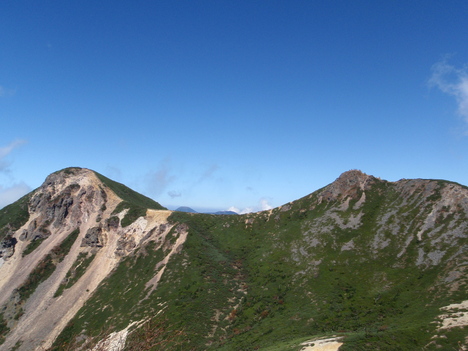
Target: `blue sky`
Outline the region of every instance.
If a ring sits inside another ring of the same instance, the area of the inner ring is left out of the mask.
[[[196,209],[254,211],[278,206],[308,194],[335,180],[343,172],[354,168],[391,181],[406,178],[436,178],[468,183],[468,1],[241,1],[8,1],[0,3],[0,208],[40,185],[48,174],[68,166],[88,167],[127,185],[172,209],[184,205]]]

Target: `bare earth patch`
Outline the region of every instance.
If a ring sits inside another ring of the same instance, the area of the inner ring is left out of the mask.
[[[59,244],[79,225],[80,231],[79,236],[62,262],[58,263],[52,275],[38,286],[23,307],[23,312],[14,328],[8,335],[4,343],[0,347],[0,351],[10,350],[19,342],[18,351],[41,350],[49,348],[55,339],[97,288],[101,281],[106,278],[122,257],[116,254],[119,239],[128,238],[138,244],[149,234],[158,232],[153,230],[163,224],[167,226],[167,231],[172,227],[166,223],[171,211],[149,211],[145,217],[140,218],[126,228],[103,228],[102,247],[97,250],[96,255],[86,272],[74,285],[67,289],[58,297],[53,296],[80,253],[97,249],[81,245],[82,241],[88,230],[99,225],[96,208],[102,208],[103,203],[90,200],[81,202],[76,196],[73,200],[74,207],[70,210],[77,216],[70,215],[66,217],[64,223],[47,238],[31,253],[23,257],[22,253],[29,242],[19,240],[15,248],[15,254],[0,266],[0,305],[4,304],[12,294],[13,290],[19,287],[27,278],[39,261],[49,253],[53,248]],[[128,329],[115,333],[108,339],[110,349],[118,350],[125,341]],[[107,191],[107,200],[104,216],[109,217],[114,209],[122,200],[110,191]],[[79,180],[82,188],[87,187],[99,189],[100,181],[92,174]],[[19,236],[37,216],[34,212],[29,221],[19,230],[15,233],[15,237]],[[72,178],[61,184],[61,188],[68,186]],[[176,243],[182,245],[183,239]]]
[[[439,316],[442,320],[442,324],[438,329],[447,329],[455,327],[461,327],[468,326],[468,299],[459,304],[452,304],[441,309],[449,312]]]
[[[301,344],[303,346],[305,346],[300,350],[303,351],[338,351],[340,346],[344,344],[343,343],[338,341],[342,339],[338,337],[330,337],[332,338],[318,339],[309,341]]]

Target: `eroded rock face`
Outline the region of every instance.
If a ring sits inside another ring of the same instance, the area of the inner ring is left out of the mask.
[[[181,284],[180,274],[187,270],[196,280],[199,276],[197,265],[213,262],[203,270],[207,282],[214,282],[223,288],[229,298],[226,305],[220,305],[214,312],[215,319],[199,321],[204,324],[237,318],[234,311],[252,306],[242,305],[244,295],[250,294],[246,272],[253,267],[243,267],[244,251],[259,259],[256,263],[261,269],[253,268],[252,281],[264,273],[262,283],[269,282],[270,276],[311,288],[302,295],[311,297],[302,305],[322,303],[314,298],[314,287],[324,275],[340,275],[331,272],[337,267],[354,267],[345,274],[353,274],[360,269],[356,262],[367,268],[382,260],[395,271],[401,267],[417,271],[447,265],[435,281],[444,281],[444,287],[456,292],[466,276],[463,241],[467,232],[468,190],[456,185],[425,180],[403,180],[399,182],[386,182],[357,171],[346,172],[330,185],[300,200],[269,211],[232,218],[227,222],[203,223],[203,217],[193,217],[193,222],[179,223],[167,220],[171,211],[148,210],[124,228],[120,224],[129,209],[112,213],[121,199],[88,170],[75,169],[51,175],[30,200],[30,220],[0,244],[0,259],[12,259],[5,266],[17,265],[15,273],[9,276],[0,268],[0,309],[11,330],[0,350],[9,350],[18,345],[18,351],[47,349],[59,334],[89,299],[95,297],[113,272],[117,272],[123,256],[126,269],[144,263],[145,272],[138,270],[126,276],[132,284],[122,284],[125,290],[113,289],[110,295],[122,296],[125,302],[127,292],[142,294],[139,304],[152,298],[153,291],[164,286]],[[41,260],[50,254],[77,229],[72,248],[56,251],[64,254],[63,261],[50,259],[56,266],[52,274],[37,286],[25,301],[19,301],[18,289]],[[376,273],[378,284],[373,287],[384,290],[398,282],[384,273]],[[223,242],[228,237],[238,239],[242,254],[227,249]],[[45,239],[32,254],[21,256],[30,241]],[[171,300],[159,295],[153,313],[164,310]],[[80,327],[77,335],[84,340],[94,332]],[[225,272],[216,279],[210,274],[216,264]],[[102,316],[107,307],[97,304],[92,316]],[[196,299],[202,291],[216,292],[210,288],[190,291],[191,298]],[[272,269],[278,262],[287,266],[292,275],[278,268],[276,272]],[[274,295],[267,298],[275,304],[283,305],[282,297]],[[145,283],[144,293],[132,290]],[[172,302],[182,295],[175,289]],[[264,242],[269,243],[268,250],[261,251]],[[209,308],[210,302],[201,301],[200,305]],[[248,234],[243,237],[240,228],[245,228]],[[24,280],[14,280],[22,273]],[[55,296],[60,287],[62,292]]]
[[[108,230],[115,230],[119,227],[120,223],[120,221],[119,217],[115,216],[113,216],[106,220]]]
[[[50,224],[50,220],[45,220],[38,224],[39,220],[40,219],[36,219],[31,221],[27,229],[22,231],[19,237],[19,240],[24,241],[30,241],[40,239],[44,239],[50,236],[51,233],[49,229]]]
[[[166,222],[171,211],[153,212],[151,217],[142,216],[126,227],[122,229],[121,221],[124,211],[118,215],[113,215],[114,208],[122,201],[92,170],[73,168],[51,174],[46,180],[31,196],[28,203],[29,219],[22,227],[16,230],[11,230],[0,244],[0,314],[10,331],[0,349],[8,350],[21,344],[17,350],[47,349],[67,323],[118,263],[122,257],[130,254],[144,242],[158,241],[158,245],[162,245],[165,236],[172,226]],[[81,269],[83,276],[74,280],[67,274]],[[20,292],[25,283],[29,292],[20,296]],[[38,239],[42,239],[39,245],[29,245]],[[27,249],[29,254],[22,255]]]
[[[97,213],[101,214],[106,209],[107,195],[105,191],[91,181],[89,170],[75,168],[67,171],[51,174],[30,200],[30,212],[38,214],[34,222],[34,228],[28,228],[28,233],[23,234],[23,238],[29,239],[33,236],[37,235],[37,228],[60,228],[66,225],[71,225],[77,228],[93,214]]]
[[[88,230],[85,236],[82,241],[81,246],[82,247],[88,246],[89,247],[102,247],[104,242],[103,237],[102,228],[100,227],[93,227]]]
[[[368,175],[358,170],[351,170],[340,175],[340,177],[336,179],[336,181],[329,185],[321,192],[320,196],[326,201],[330,201],[340,199],[344,199],[348,196],[355,199],[359,196],[358,193],[363,191],[368,190],[373,183],[379,179]]]
[[[0,258],[2,258],[6,260],[11,257],[14,253],[15,249],[15,245],[17,244],[17,239],[11,236],[7,236],[0,244]]]
[[[129,252],[130,252],[135,248],[137,244],[135,238],[131,236],[127,237],[129,238],[123,237],[122,237],[118,240],[116,249],[115,254],[118,256],[124,256]]]

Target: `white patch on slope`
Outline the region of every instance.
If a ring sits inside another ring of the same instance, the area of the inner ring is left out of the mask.
[[[124,329],[118,332],[114,332],[104,339],[99,342],[91,351],[120,351],[124,349],[127,337],[129,333],[129,328],[136,324],[140,324],[144,321],[137,322],[135,321],[130,324]]]
[[[364,191],[363,192],[360,199],[356,202],[353,208],[355,210],[359,209],[362,206],[366,199],[366,195]]]
[[[301,344],[301,346],[305,346],[300,350],[303,351],[338,351],[340,346],[344,344],[338,341],[342,339],[338,337],[330,337],[332,338],[318,339],[312,340]]]
[[[162,266],[153,278],[145,284],[145,289],[150,288],[145,298],[146,298],[156,289],[159,282],[165,270],[167,264],[169,260],[175,253],[179,253],[183,245],[186,240],[188,234],[188,230],[182,230],[180,234],[168,255],[166,255],[162,261],[158,263],[156,267],[158,268]]]
[[[449,312],[438,317],[442,319],[442,324],[438,329],[449,329],[455,327],[461,327],[468,326],[468,299],[459,304],[452,304],[447,306],[440,309]],[[465,311],[459,311],[463,309]]]

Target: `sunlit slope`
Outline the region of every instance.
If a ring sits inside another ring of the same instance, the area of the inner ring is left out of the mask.
[[[3,326],[0,331],[5,338],[0,350],[17,346],[20,351],[42,346],[58,350],[86,349],[96,345],[98,350],[300,350],[302,342],[321,336],[337,335],[343,344],[339,350],[434,350],[459,348],[467,344],[467,283],[468,189],[448,181],[415,179],[387,182],[358,171],[347,171],[331,184],[303,198],[272,210],[239,216],[197,214],[145,208],[149,204],[122,197],[114,187],[92,171],[74,170],[68,178],[63,171],[58,174],[66,180],[60,187],[54,183],[16,204],[16,209],[29,204],[29,219],[16,231],[10,225],[10,245],[16,238],[13,253],[0,268],[0,276],[10,277],[3,287]],[[37,247],[29,233],[34,219],[36,228],[41,228],[52,211],[54,215],[46,228],[50,232]],[[40,278],[23,296],[21,290],[31,273],[12,269],[21,265]],[[54,310],[54,319],[48,324],[32,316]],[[95,188],[85,188],[90,196],[76,197],[86,184]],[[72,201],[64,217],[63,205]],[[38,193],[45,200],[37,207]],[[8,288],[14,280],[18,290]],[[63,191],[71,186],[75,191]],[[65,302],[66,310],[59,308]]]
[[[148,295],[147,281],[158,269],[158,262],[169,250],[156,246],[141,248],[145,253],[126,258],[105,286],[89,302],[63,336],[75,335],[93,320],[89,335],[97,335],[110,325],[119,331],[135,320],[150,317],[155,343],[169,349],[202,349],[231,350],[263,348],[324,334],[342,334],[346,343],[341,349],[411,349],[466,342],[466,326],[438,332],[436,322],[440,307],[466,300],[467,189],[456,184],[442,181],[408,180],[391,183],[355,171],[345,173],[334,183],[304,198],[270,211],[236,217],[173,213],[169,220],[174,227],[187,226],[188,234],[182,251],[168,262],[157,288]],[[127,347],[141,348],[143,328],[134,332],[127,342]],[[114,294],[123,278],[132,289]],[[109,307],[106,313],[97,310],[105,302]]]

